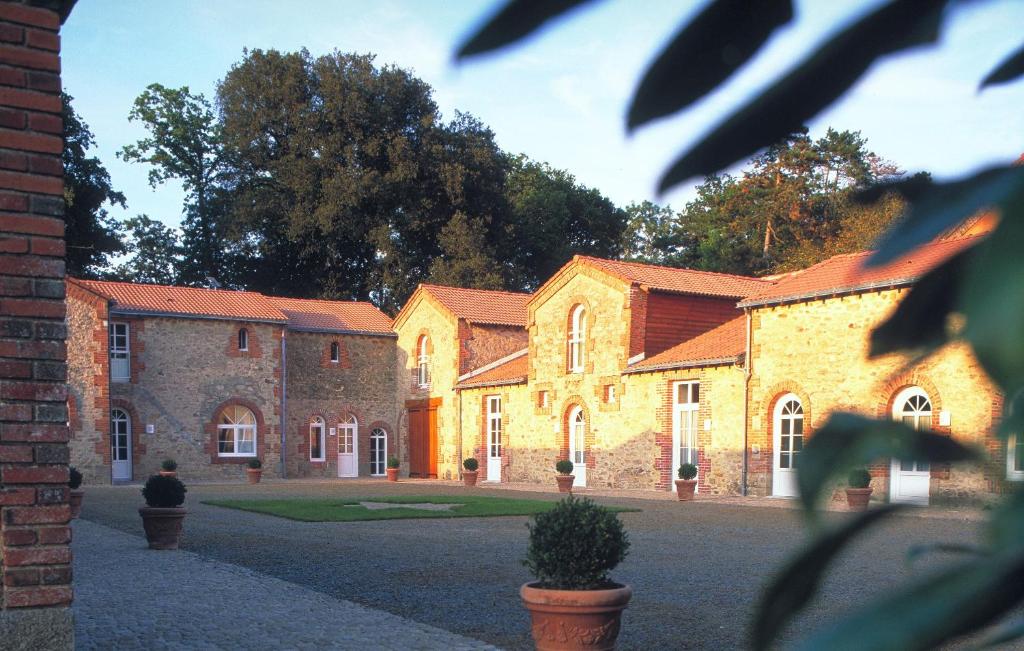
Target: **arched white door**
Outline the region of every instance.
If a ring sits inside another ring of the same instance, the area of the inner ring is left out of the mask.
[[[911,504],[927,505],[929,500],[930,484],[930,463],[923,461],[912,461],[892,459],[890,471],[890,501]],[[908,387],[898,393],[893,404],[893,418],[914,429],[929,429],[931,425],[932,406],[928,396],[920,387]]]
[[[501,482],[502,444],[502,401],[500,396],[487,396],[487,440],[488,444],[487,467],[486,477],[488,482]]]
[[[382,476],[386,474],[387,449],[387,436],[385,431],[380,428],[374,428],[371,433],[370,438],[370,472],[371,476]]]
[[[343,422],[339,423],[337,435],[338,439],[338,477],[358,477],[358,423],[355,415],[349,415]]]
[[[585,433],[586,427],[585,416],[581,407],[577,406],[570,411],[568,420],[569,426],[569,453],[570,459],[574,465],[573,472],[574,476],[573,487],[586,487],[586,476]]]
[[[802,403],[796,394],[786,394],[777,401],[773,416],[773,470],[772,495],[778,497],[794,497],[798,495],[798,490],[796,470],[798,458],[803,446],[803,429],[804,419]]]
[[[131,436],[131,422],[126,412],[120,409],[112,409],[110,418],[111,436],[111,442],[112,480],[117,481],[130,481],[132,477]]]

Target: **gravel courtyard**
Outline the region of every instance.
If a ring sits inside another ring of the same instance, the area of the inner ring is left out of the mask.
[[[443,482],[385,482],[351,481],[189,486],[183,548],[205,557],[229,562],[339,598],[376,608],[509,649],[530,649],[527,616],[518,599],[518,586],[531,578],[521,564],[527,538],[526,517],[433,519],[334,523],[306,523],[200,504],[203,499],[294,497],[363,497],[393,495],[491,494],[498,496],[557,500],[557,494],[463,487]],[[744,648],[751,615],[762,587],[772,571],[807,536],[796,511],[707,501],[684,504],[666,500],[596,497],[599,502],[641,508],[641,512],[620,514],[632,541],[631,554],[612,576],[634,587],[634,598],[624,617],[620,649]],[[909,573],[927,571],[930,560],[908,567],[903,556],[910,545],[940,541],[975,541],[980,525],[972,519],[906,515],[893,518],[859,541],[843,558],[812,610],[792,628],[793,637],[823,623],[829,617],[897,586]],[[136,508],[142,503],[138,486],[88,487],[82,517],[139,536],[144,535]]]

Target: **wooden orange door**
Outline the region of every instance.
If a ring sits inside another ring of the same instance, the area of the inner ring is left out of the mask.
[[[407,405],[409,416],[409,443],[410,477],[427,478],[437,478],[437,404],[440,400],[429,401],[410,401]]]

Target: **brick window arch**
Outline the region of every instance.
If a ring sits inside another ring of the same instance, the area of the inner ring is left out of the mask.
[[[211,463],[220,464],[243,464],[254,458],[263,459],[267,438],[269,434],[262,412],[255,403],[241,398],[230,398],[216,407],[209,422],[204,426],[204,433],[208,436],[205,451],[211,456]],[[252,418],[254,440],[251,447],[252,453],[248,453],[249,446],[245,439],[247,432],[248,419],[243,410],[248,411]],[[232,440],[230,446],[227,441],[229,434]],[[222,448],[233,451],[221,453]],[[220,445],[223,436],[224,446]]]
[[[559,454],[558,459],[570,459],[570,438],[572,434],[574,425],[573,418],[578,415],[582,420],[583,432],[583,454],[587,468],[593,468],[596,462],[592,453],[593,437],[593,428],[590,410],[580,396],[570,396],[563,404],[561,423],[562,424],[560,437]]]
[[[261,347],[256,327],[250,324],[240,324],[231,329],[231,334],[228,340],[225,352],[228,357],[241,357],[258,358],[262,356]]]

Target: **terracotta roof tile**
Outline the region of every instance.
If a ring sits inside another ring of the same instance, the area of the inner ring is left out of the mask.
[[[733,363],[739,360],[745,351],[746,341],[746,316],[739,316],[704,333],[629,367],[626,372],[642,372],[673,368],[707,366]]]
[[[285,322],[287,317],[263,295],[255,292],[205,289],[198,288],[87,280],[75,280],[81,285],[113,301],[113,309],[122,313],[161,314],[262,321]]]
[[[797,300],[803,300],[869,289],[910,284],[932,269],[957,253],[979,242],[987,234],[983,233],[975,236],[944,240],[924,245],[895,261],[881,267],[865,268],[864,264],[870,255],[870,251],[835,256],[806,269],[783,276],[773,286],[740,302],[739,307],[753,307]]]
[[[510,384],[526,383],[528,371],[528,355],[522,350],[522,354],[508,361],[466,379],[455,386],[460,389]]]
[[[531,297],[531,294],[491,290],[470,289],[426,284],[421,284],[420,288],[432,296],[459,318],[463,318],[475,323],[498,325],[527,326],[527,303]]]
[[[287,316],[289,327],[299,330],[368,333],[393,335],[392,320],[369,302],[338,301],[268,297],[268,301]]]
[[[612,275],[628,281],[643,284],[655,290],[678,293],[737,298],[743,298],[762,291],[770,282],[758,278],[697,270],[619,261],[585,256],[576,256],[577,260],[601,269]]]

